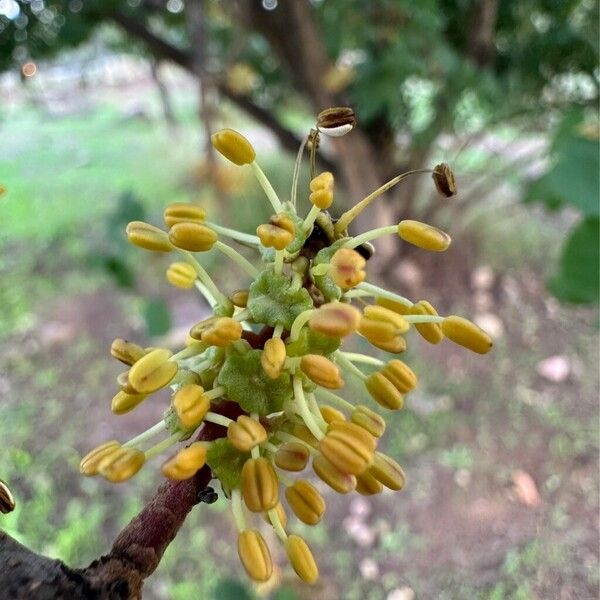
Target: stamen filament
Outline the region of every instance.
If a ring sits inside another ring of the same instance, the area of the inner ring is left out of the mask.
[[[435,315],[404,315],[403,317],[407,322],[415,324],[416,323],[440,323],[444,321],[446,317]]]
[[[316,419],[322,429],[327,429],[327,423],[323,417],[319,408],[314,394],[310,393],[306,395],[308,403],[309,408],[311,412]]]
[[[233,421],[233,420],[223,415],[222,415],[208,411],[205,416],[204,420],[224,427],[228,427]]]
[[[260,185],[264,191],[276,212],[281,212],[283,206],[270,182],[255,159],[251,164],[252,169]]]
[[[276,250],[275,255],[274,268],[274,272],[279,275],[283,273],[283,266],[284,262],[285,250]]]
[[[293,442],[300,443],[308,449],[311,454],[318,454],[318,451],[300,438],[289,433],[281,431],[279,431],[274,434],[274,436],[285,442]]]
[[[368,377],[359,369],[339,351],[338,350],[335,354],[336,361],[342,368],[364,381]]]
[[[134,447],[142,443],[148,439],[165,430],[167,426],[165,421],[161,420],[153,426],[148,429],[130,440],[122,445],[125,447]]]
[[[210,401],[211,400],[215,399],[221,396],[225,393],[226,389],[224,386],[219,386],[205,393],[206,399],[207,397]]]
[[[145,457],[147,461],[156,456],[160,454],[172,446],[180,441],[186,434],[186,433],[178,431],[149,449],[145,453]]]
[[[323,388],[319,388],[316,393],[320,395],[330,402],[337,403],[341,407],[347,410],[352,411],[355,409],[354,405],[349,402],[331,391]]]
[[[302,159],[307,141],[308,141],[308,136],[302,140],[295,161],[293,175],[291,193],[291,203],[294,208],[296,207],[297,199],[297,190],[298,182]]]
[[[322,210],[318,207],[313,204],[308,214],[304,220],[302,227],[305,232],[309,232],[313,226],[314,222]]]
[[[232,318],[236,320],[241,322],[246,320],[247,318],[251,316],[251,313],[249,309],[245,309],[241,311],[240,311],[235,314],[234,314]]]
[[[284,529],[278,514],[277,513],[276,509],[270,509],[268,512],[268,516],[271,522],[276,533],[281,540],[284,544],[287,540],[287,535]]]
[[[207,349],[207,345],[201,342],[194,342],[179,352],[170,357],[169,361],[175,361],[182,360],[197,356],[203,353]]]
[[[377,366],[383,366],[385,363],[377,358],[366,355],[360,353],[344,352],[340,352],[345,358],[352,362],[356,362],[374,365]]]
[[[205,224],[212,229],[217,233],[225,236],[240,242],[254,246],[260,245],[260,241],[258,237],[254,235],[245,233],[210,222],[206,221]]]
[[[209,304],[212,310],[216,307],[217,303],[216,299],[213,296],[203,283],[196,279],[195,284],[196,287],[204,297]]]
[[[311,315],[314,311],[314,309],[309,309],[302,312],[297,316],[292,325],[290,332],[290,342],[293,342],[297,340],[300,334],[302,328],[309,320]]]
[[[226,244],[218,240],[215,243],[215,247],[231,259],[251,277],[256,278],[259,273],[258,269],[252,265],[249,261],[233,248]]]
[[[348,226],[371,202],[397,184],[411,175],[421,173],[431,173],[432,169],[417,169],[398,175],[378,188],[343,214],[335,225],[334,230],[338,234],[346,230]]]
[[[282,324],[277,324],[274,329],[272,336],[274,338],[281,338],[282,334],[284,330],[284,325]]]
[[[378,238],[397,233],[398,225],[392,225],[390,226],[385,226],[374,229],[352,238],[344,243],[342,247],[353,249],[362,244]]]
[[[404,297],[367,282],[360,282],[356,287],[360,290],[362,290],[370,293],[371,296],[377,297],[381,297],[385,298],[404,304],[409,307],[412,307],[413,303],[408,299]]]
[[[276,453],[278,451],[278,447],[274,444],[270,442],[263,442],[260,446],[267,451],[272,453]]]
[[[208,273],[189,251],[179,249],[179,251],[190,264],[194,267],[201,282],[208,290],[212,296],[216,299],[219,304],[227,305],[229,301],[225,295],[220,292]]]
[[[246,522],[244,514],[243,509],[241,493],[239,489],[233,489],[231,495],[231,508],[238,531],[244,531],[246,528]]]
[[[302,386],[302,380],[298,377],[294,375],[293,384],[295,402],[294,406],[298,409],[301,416],[308,428],[318,441],[325,436],[314,418],[308,407]]]

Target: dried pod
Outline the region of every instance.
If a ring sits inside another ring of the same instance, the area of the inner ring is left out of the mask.
[[[436,188],[439,193],[445,197],[449,198],[457,194],[457,190],[454,175],[447,163],[440,163],[434,167],[432,177]]]
[[[323,110],[317,115],[317,127],[320,132],[333,137],[340,137],[350,132],[356,126],[356,118],[353,109],[349,107],[334,107]]]
[[[8,486],[4,481],[0,480],[0,513],[7,514],[11,512],[15,509],[16,505],[14,498]]]

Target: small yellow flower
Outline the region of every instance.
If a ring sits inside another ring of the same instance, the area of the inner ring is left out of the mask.
[[[323,305],[313,312],[310,317],[309,324],[311,329],[320,333],[333,337],[344,337],[354,332],[357,328],[360,322],[361,316],[360,311],[351,305],[339,302],[331,302]]]
[[[403,220],[398,225],[398,234],[404,241],[426,250],[438,252],[444,251],[451,245],[451,239],[448,234],[439,229],[427,224],[412,220]]]
[[[193,477],[204,465],[206,461],[207,448],[205,443],[201,442],[194,442],[187,447],[179,451],[176,455],[165,462],[161,468],[162,473],[167,477],[174,480],[184,480]]]
[[[283,250],[293,241],[295,233],[295,226],[293,221],[285,214],[277,214],[271,216],[268,223],[259,225],[256,230],[257,235],[262,245],[266,247],[272,247],[278,250]]]
[[[210,409],[210,401],[205,397],[204,390],[200,385],[194,384],[188,384],[183,386],[177,391],[173,397],[172,403],[178,418],[183,427],[188,429],[193,428],[200,424]]]
[[[267,545],[262,536],[258,530],[245,530],[239,533],[238,542],[238,553],[245,570],[251,579],[261,582],[266,581],[271,577],[273,570],[271,555]]]
[[[192,203],[176,202],[168,205],[163,214],[165,224],[169,228],[178,223],[185,222],[192,222],[201,223],[206,217],[206,211],[202,208]]]
[[[126,228],[126,234],[130,243],[147,250],[159,252],[169,252],[173,250],[173,247],[166,232],[163,231],[156,227],[141,221],[133,221],[128,224]]]
[[[252,418],[242,414],[238,419],[229,425],[227,433],[228,439],[235,448],[243,452],[249,452],[251,449],[267,440],[267,432],[260,422]]]
[[[322,355],[312,354],[308,354],[301,357],[300,367],[303,373],[316,384],[329,389],[337,389],[343,387],[344,382],[341,376],[339,368],[331,361]]]
[[[189,289],[193,288],[197,277],[197,273],[193,266],[188,263],[182,262],[175,262],[169,266],[166,272],[166,277],[169,283],[175,287],[183,289]]]
[[[286,544],[286,550],[290,563],[299,577],[306,583],[313,584],[318,580],[319,574],[318,568],[309,547],[303,539],[297,535],[293,534],[288,537]]]
[[[302,471],[306,466],[308,462],[310,454],[308,449],[302,444],[298,442],[288,442],[280,445],[274,456],[274,461],[276,466],[287,471],[296,472]]]
[[[128,379],[130,384],[137,393],[142,394],[148,394],[156,391],[168,385],[178,372],[178,364],[174,361],[168,361],[172,354],[168,349],[157,348],[142,357],[133,365],[129,371]]]
[[[279,483],[274,469],[271,463],[264,457],[258,458],[250,458],[244,464],[241,474],[241,488],[244,501],[249,510],[253,512],[262,512],[267,511],[275,507],[279,499]]]
[[[482,329],[475,324],[468,320],[458,316],[450,316],[445,318],[441,325],[442,331],[447,338],[456,343],[479,354],[485,354],[491,350],[493,343],[489,335]]]
[[[285,495],[287,501],[290,507],[298,518],[306,524],[313,526],[320,522],[326,510],[326,505],[323,498],[312,484],[307,479],[300,479],[295,481],[292,485],[286,488]]]
[[[349,248],[341,248],[335,252],[330,262],[331,268],[329,272],[330,277],[337,285],[343,289],[349,289],[354,287],[363,281],[366,276],[364,269],[366,262],[364,258],[357,252]]]
[[[194,252],[204,252],[210,250],[217,240],[217,234],[207,226],[197,222],[178,222],[170,228],[168,236],[171,243],[178,248]]]
[[[279,338],[272,338],[265,342],[263,351],[261,355],[261,364],[268,377],[275,380],[281,373],[285,364],[286,356],[286,347],[284,342]]]
[[[222,129],[211,136],[211,142],[214,148],[226,158],[235,164],[239,166],[252,163],[256,159],[256,154],[254,149],[250,142],[240,133],[231,129]]]

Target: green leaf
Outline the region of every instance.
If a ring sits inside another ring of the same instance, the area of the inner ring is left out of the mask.
[[[313,303],[309,293],[306,289],[293,284],[286,275],[278,275],[269,269],[260,274],[250,287],[247,305],[254,321],[275,327],[279,324],[283,325],[285,329],[290,329],[296,317],[301,313],[312,308]]]
[[[238,403],[246,412],[267,415],[282,410],[284,402],[290,398],[293,393],[289,374],[284,373],[275,379],[270,379],[263,370],[260,359],[262,350],[252,350],[242,354],[233,353],[225,360],[218,377],[218,383],[226,388],[226,395],[229,399]]]
[[[212,442],[207,454],[207,463],[221,483],[226,493],[239,486],[242,468],[247,459],[250,457],[250,453],[244,453],[239,451],[233,447],[227,438],[221,438]]]
[[[596,217],[588,217],[574,229],[568,239],[561,255],[559,271],[549,285],[551,292],[560,300],[575,303],[591,303],[598,302],[600,283],[599,273],[600,269],[599,251],[600,239],[600,219]]]
[[[145,302],[143,311],[143,315],[146,325],[146,329],[149,336],[154,336],[163,335],[168,332],[171,326],[171,320],[169,308],[164,300],[160,299],[150,299]]]

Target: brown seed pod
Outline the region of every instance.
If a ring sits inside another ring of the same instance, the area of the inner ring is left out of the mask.
[[[349,107],[335,107],[322,110],[317,117],[317,127],[320,132],[333,137],[340,137],[350,132],[355,126],[357,122],[353,109]]]
[[[454,175],[447,163],[440,163],[434,167],[432,177],[436,188],[439,193],[445,197],[449,198],[457,194],[457,190]]]
[[[4,481],[0,480],[0,513],[6,514],[12,512],[15,508],[16,504],[13,496],[8,486]]]

